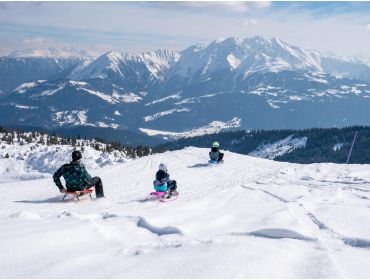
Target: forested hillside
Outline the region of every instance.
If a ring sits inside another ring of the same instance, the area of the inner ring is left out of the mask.
[[[334,163],[345,163],[354,137],[357,130],[358,133],[350,160],[350,163],[370,163],[370,127],[358,126],[353,127],[321,129],[316,128],[301,130],[267,130],[222,132],[220,133],[182,139],[157,146],[154,150],[157,152],[181,149],[188,146],[203,147],[211,147],[212,142],[216,141],[220,142],[221,148],[233,152],[269,158],[279,161],[302,163],[333,162]],[[300,145],[296,146],[293,144],[299,140]]]

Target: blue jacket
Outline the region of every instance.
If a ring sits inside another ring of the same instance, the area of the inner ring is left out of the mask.
[[[153,184],[156,191],[165,192],[166,192],[168,187],[167,184],[167,183],[170,179],[170,175],[164,171],[162,170],[158,170],[156,174],[156,180],[154,180]]]

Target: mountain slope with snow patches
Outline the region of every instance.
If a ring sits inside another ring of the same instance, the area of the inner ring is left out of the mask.
[[[295,150],[296,149],[305,148],[307,141],[307,137],[297,138],[293,138],[293,134],[283,139],[270,144],[264,144],[259,146],[256,150],[249,153],[250,156],[253,156],[262,158],[273,159],[279,156],[281,156],[291,152]]]
[[[110,52],[101,56],[72,74],[69,78],[81,80],[100,78],[107,79],[111,75],[115,75],[121,79],[136,80],[139,82],[143,80],[149,80],[147,81],[162,79],[165,72],[178,58],[178,54],[174,52],[165,50],[159,50],[155,52],[137,54],[133,54],[114,52]]]
[[[370,178],[367,165],[350,165],[322,164],[302,165],[277,162],[226,152],[223,166],[207,167],[208,149],[188,148],[183,150],[153,155],[122,164],[89,170],[91,174],[102,177],[107,198],[99,200],[81,199],[80,203],[59,201],[61,197],[52,181],[51,174],[45,179],[0,183],[0,190],[2,194],[0,216],[0,267],[3,277],[12,278],[26,277],[37,278],[51,277],[70,278],[237,278],[369,278],[370,272],[367,262],[370,256],[370,226],[367,222],[370,218]],[[177,179],[180,196],[175,202],[161,203],[145,200],[146,195],[151,191],[152,180],[160,162],[167,162],[172,179]]]
[[[186,133],[216,122],[227,122],[235,118],[240,119],[240,129],[272,129],[322,127],[341,127],[355,125],[366,125],[370,116],[369,106],[370,98],[370,66],[365,58],[344,58],[326,55],[294,46],[276,38],[268,39],[257,36],[243,39],[236,38],[218,39],[205,46],[192,46],[180,52],[165,50],[135,54],[116,52],[109,52],[96,58],[58,58],[59,52],[55,51],[55,57],[0,57],[0,118],[2,125],[31,126],[46,128],[85,126],[104,127],[138,132],[139,128],[154,131]],[[76,116],[83,113],[83,123]]]

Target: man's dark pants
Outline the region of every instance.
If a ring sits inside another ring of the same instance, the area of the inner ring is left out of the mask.
[[[97,198],[99,198],[104,197],[104,193],[102,181],[101,181],[100,177],[94,177],[90,179],[87,186],[86,185],[85,189],[89,189],[94,186],[95,186],[95,193]]]

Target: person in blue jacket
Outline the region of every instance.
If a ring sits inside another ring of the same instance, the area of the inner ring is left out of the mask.
[[[177,184],[175,180],[171,180],[168,171],[166,164],[162,163],[161,162],[158,169],[159,169],[156,173],[156,178],[153,183],[154,187],[155,190],[159,192],[168,192],[167,197],[168,198],[170,198],[175,192],[177,188]]]

